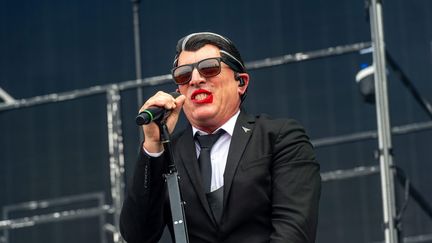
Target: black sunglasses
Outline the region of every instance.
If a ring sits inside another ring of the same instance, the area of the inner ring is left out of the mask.
[[[176,84],[181,85],[188,83],[191,79],[194,68],[196,68],[201,75],[206,78],[212,77],[218,75],[221,71],[221,61],[225,61],[223,57],[215,57],[211,58],[207,58],[195,63],[182,65],[172,69],[172,76]]]

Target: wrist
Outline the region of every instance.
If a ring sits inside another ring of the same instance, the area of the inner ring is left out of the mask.
[[[143,144],[143,148],[146,152],[153,153],[159,153],[163,152],[163,147],[161,143],[159,142],[144,142]]]

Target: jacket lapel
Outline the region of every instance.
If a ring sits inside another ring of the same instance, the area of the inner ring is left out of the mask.
[[[178,163],[182,163],[190,180],[195,192],[202,204],[210,218],[213,219],[213,217],[206,197],[203,188],[203,184],[200,173],[196,154],[195,143],[193,139],[191,126],[189,125],[185,131],[179,138],[176,146],[180,154]]]
[[[237,120],[230,145],[224,176],[224,187],[223,206],[225,207],[235,173],[246,146],[250,138],[254,128],[255,118],[246,114],[242,110]],[[192,127],[189,125],[183,134],[179,138],[176,146],[179,151],[180,157],[176,163],[182,163],[196,193],[204,208],[208,215],[213,221],[216,224],[205,194],[203,188],[203,184],[199,170],[194,141],[192,135]]]
[[[236,123],[230,145],[226,166],[224,174],[224,202],[223,204],[225,208],[227,200],[231,187],[234,175],[235,175],[239,162],[242,156],[246,146],[250,138],[254,128],[255,118],[246,114],[242,111],[239,116]]]

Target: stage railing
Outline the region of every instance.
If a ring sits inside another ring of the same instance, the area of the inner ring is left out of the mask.
[[[10,230],[18,229],[28,227],[32,227],[40,224],[51,223],[62,221],[73,220],[94,217],[99,217],[99,228],[101,243],[107,243],[105,228],[112,228],[107,222],[106,217],[107,213],[112,213],[113,209],[108,205],[105,204],[105,196],[103,192],[96,192],[77,195],[37,201],[29,201],[11,205],[2,206],[2,221],[0,221],[0,228],[3,232],[3,236],[0,238],[0,242],[5,243],[10,243]],[[13,217],[14,212],[15,213],[29,215],[25,217]],[[83,203],[87,204],[89,207],[82,208]],[[53,211],[48,213],[47,211]]]

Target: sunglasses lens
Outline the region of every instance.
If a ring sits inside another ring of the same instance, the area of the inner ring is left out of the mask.
[[[193,67],[189,66],[180,66],[173,71],[173,77],[176,83],[179,84],[184,84],[190,81],[192,73]]]
[[[221,70],[220,62],[219,59],[215,58],[210,58],[201,61],[196,64],[189,64],[181,66],[180,66],[174,69],[172,74],[174,79],[176,83],[180,85],[188,83],[191,79],[193,70],[196,65],[197,69],[202,76],[207,78],[215,76],[219,74]]]
[[[198,65],[198,68],[197,68],[201,75],[202,75],[205,77],[211,77],[215,76],[219,74],[221,70],[220,65],[220,63],[218,59],[209,59],[201,61]]]

